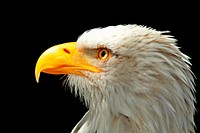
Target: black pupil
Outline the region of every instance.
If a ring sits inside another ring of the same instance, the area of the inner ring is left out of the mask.
[[[106,52],[104,51],[103,52],[102,50],[101,55],[103,58],[106,54]]]

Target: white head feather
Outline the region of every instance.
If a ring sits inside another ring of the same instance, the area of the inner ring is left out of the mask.
[[[74,75],[68,75],[68,82],[72,89],[73,90],[83,98],[89,109],[89,111],[85,117],[75,128],[72,132],[77,132],[81,133],[86,132],[97,133],[121,133],[123,132],[130,133],[187,133],[194,132],[194,120],[193,118],[195,110],[194,102],[195,102],[194,92],[195,92],[193,75],[190,66],[189,57],[182,53],[176,45],[176,39],[169,35],[165,35],[166,32],[157,31],[153,29],[142,26],[134,25],[119,25],[102,28],[98,28],[86,31],[78,38],[77,43],[78,49],[85,49],[85,52],[89,52],[100,47],[106,47],[112,51],[112,56],[108,61],[99,63],[95,62],[96,66],[102,69],[102,73],[83,72],[88,75],[88,78]]]

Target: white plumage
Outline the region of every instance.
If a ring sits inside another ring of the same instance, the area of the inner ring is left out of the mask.
[[[135,25],[119,25],[102,28],[91,29],[85,32],[77,39],[77,49],[81,50],[84,57],[90,59],[89,63],[103,70],[99,73],[88,71],[82,71],[87,77],[69,74],[65,81],[71,88],[73,92],[83,98],[89,110],[86,114],[73,130],[72,133],[156,133],[195,133],[194,129],[195,125],[194,120],[195,107],[194,105],[195,99],[194,95],[195,91],[193,74],[190,67],[189,57],[182,53],[176,45],[176,39],[172,36],[167,34],[169,31],[157,31],[154,29],[143,26]],[[111,50],[111,57],[105,61],[99,61],[93,56],[98,48],[105,48]]]

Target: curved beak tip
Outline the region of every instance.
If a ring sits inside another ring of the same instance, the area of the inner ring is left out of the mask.
[[[35,76],[36,82],[39,83],[39,78],[40,74],[36,75]]]
[[[38,66],[37,64],[39,63],[36,63],[35,72],[35,79],[37,83],[39,83],[39,79],[41,71],[39,71]]]

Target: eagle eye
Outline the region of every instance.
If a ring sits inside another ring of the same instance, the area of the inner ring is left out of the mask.
[[[97,55],[97,59],[101,60],[99,61],[104,61],[108,60],[111,56],[111,54],[110,50],[109,50],[105,48],[100,48],[99,50],[98,48]]]

